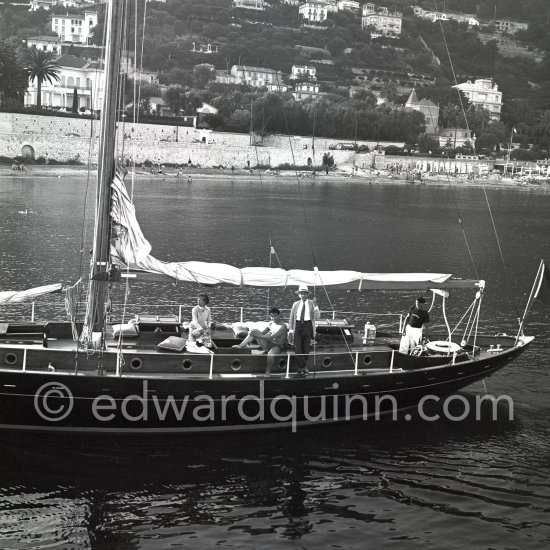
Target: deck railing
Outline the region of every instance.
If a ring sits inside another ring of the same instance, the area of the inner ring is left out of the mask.
[[[34,301],[25,303],[3,304],[0,308],[0,319],[7,321],[22,321],[36,322],[48,320],[59,321],[67,320],[64,304],[57,302]],[[347,319],[352,325],[375,321],[376,326],[390,326],[401,333],[405,315],[396,313],[379,313],[338,310],[320,310],[320,316],[324,319]],[[176,316],[179,323],[191,320],[191,311],[195,304],[164,303],[166,304],[126,304],[127,320],[142,315]],[[264,306],[214,306],[212,310],[213,321],[218,323],[256,321],[264,321],[269,318],[268,309]],[[113,321],[120,322],[123,309],[122,304],[113,303],[111,310],[110,317]],[[287,318],[290,312],[290,308],[280,310],[283,319]],[[79,310],[83,316],[86,306],[82,303]]]

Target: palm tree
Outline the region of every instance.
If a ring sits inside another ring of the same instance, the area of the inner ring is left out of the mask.
[[[51,53],[33,47],[28,50],[24,57],[24,63],[30,80],[36,79],[37,85],[37,99],[36,106],[41,109],[41,90],[43,82],[52,83],[53,80],[60,81],[59,73],[60,66],[53,61]]]

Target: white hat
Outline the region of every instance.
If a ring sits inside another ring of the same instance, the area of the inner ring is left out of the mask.
[[[305,284],[301,284],[296,292],[297,294],[301,292],[305,292],[309,293],[309,290],[307,285]]]

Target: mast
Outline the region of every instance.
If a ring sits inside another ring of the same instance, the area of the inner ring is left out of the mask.
[[[94,236],[92,254],[92,259],[85,328],[85,334],[90,338],[93,332],[102,332],[105,320],[105,282],[92,280],[96,274],[108,268],[110,241],[110,185],[114,174],[116,133],[118,76],[120,72],[120,61],[122,46],[122,34],[124,15],[124,1],[110,0],[107,6],[104,95],[101,115],[99,148],[98,153],[98,180],[96,194]]]

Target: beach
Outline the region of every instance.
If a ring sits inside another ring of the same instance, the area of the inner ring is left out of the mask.
[[[158,168],[136,167],[134,171],[130,168],[128,175],[141,179],[151,179],[183,181],[191,181],[195,178],[206,179],[214,178],[262,180],[279,180],[289,183],[293,181],[317,181],[338,183],[344,180],[353,180],[359,183],[391,185],[414,185],[433,186],[448,185],[506,187],[520,187],[550,191],[549,181],[529,181],[525,178],[502,177],[498,175],[478,176],[470,180],[466,174],[448,175],[442,173],[436,174],[422,174],[421,180],[410,181],[406,173],[393,173],[388,170],[368,170],[360,169],[355,172],[348,166],[332,170],[327,174],[319,169],[313,176],[313,171],[293,170],[247,169],[227,169],[184,165],[183,167],[162,167]],[[38,178],[92,177],[97,177],[97,166],[56,164],[52,165],[33,164],[25,165],[23,172],[14,170],[11,165],[0,165],[0,177]]]

